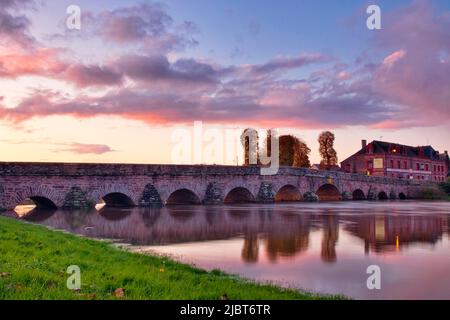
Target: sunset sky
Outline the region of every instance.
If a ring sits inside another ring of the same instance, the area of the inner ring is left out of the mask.
[[[278,128],[280,133],[292,133],[303,139],[312,150],[311,163],[319,162],[317,135],[324,130],[332,130],[336,136],[336,147],[340,161],[357,151],[362,139],[378,139],[416,146],[430,144],[441,152],[450,148],[450,0],[427,1],[295,0],[268,1],[254,0],[237,1],[221,0],[170,0],[162,2],[121,0],[0,0],[0,161],[59,161],[84,162],[173,163],[173,134],[181,129],[191,130],[195,121],[202,121],[204,129]],[[66,10],[69,5],[78,5],[82,11],[81,30],[69,30],[66,26]],[[381,6],[382,30],[369,30],[366,26],[368,4]],[[232,164],[236,160],[232,157],[222,162]]]

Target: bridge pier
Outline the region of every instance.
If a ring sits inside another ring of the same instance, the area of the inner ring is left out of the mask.
[[[342,200],[344,201],[348,201],[353,200],[353,197],[351,193],[347,191],[343,191],[345,192],[342,192]]]
[[[391,200],[395,200],[397,199],[397,195],[395,191],[393,190],[391,190],[389,195],[389,199]]]
[[[319,201],[319,197],[313,192],[309,191],[305,193],[303,197],[304,201],[309,202],[315,202]]]
[[[272,183],[262,182],[259,189],[257,198],[257,202],[262,203],[274,203],[275,201],[275,195],[273,189]]]
[[[207,187],[207,189],[205,193],[205,197],[203,201],[203,204],[208,205],[218,205],[223,204],[224,201],[222,192],[222,188],[216,183],[209,183]]]
[[[163,204],[159,194],[156,188],[151,184],[147,184],[144,190],[141,198],[139,201],[139,207],[159,208],[163,206]]]
[[[95,206],[95,204],[90,202],[87,200],[85,192],[83,192],[81,188],[77,187],[72,187],[69,192],[66,196],[62,208],[65,209],[84,209],[91,208]]]
[[[371,187],[368,192],[367,196],[367,200],[374,201],[378,199],[378,197],[377,190]]]

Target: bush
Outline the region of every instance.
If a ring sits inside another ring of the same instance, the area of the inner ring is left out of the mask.
[[[418,196],[419,199],[432,200],[446,199],[446,195],[444,191],[440,189],[434,188],[426,188],[422,190],[421,190]]]
[[[440,188],[448,195],[450,195],[450,180],[449,182],[445,182],[440,184]]]

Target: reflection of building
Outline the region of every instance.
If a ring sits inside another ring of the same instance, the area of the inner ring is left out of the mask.
[[[368,144],[363,139],[362,144],[362,149],[341,163],[342,170],[349,173],[359,173],[376,176],[383,176],[401,179],[410,179],[441,182],[445,180],[449,170],[449,161],[448,152],[441,154],[430,146],[415,147],[398,144],[379,141],[374,141]]]
[[[327,215],[323,217],[325,218],[323,229],[323,234],[321,250],[321,257],[324,262],[331,263],[337,260],[336,250],[336,246],[339,236],[339,222],[337,218],[333,215]]]
[[[365,251],[367,254],[371,250],[378,252],[382,252],[399,250],[403,246],[414,243],[426,243],[435,244],[442,236],[446,228],[446,222],[444,218],[433,216],[413,216],[409,215],[399,216],[381,216],[370,216],[348,218],[356,223],[346,225],[347,230],[358,237],[364,239],[365,243]]]

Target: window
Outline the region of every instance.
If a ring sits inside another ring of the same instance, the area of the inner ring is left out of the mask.
[[[436,171],[436,165],[433,165],[433,171]]]
[[[407,169],[408,169],[407,162],[408,161],[404,161],[404,168]]]
[[[417,165],[417,169],[419,172],[420,168],[420,164],[419,163],[415,164]]]
[[[401,161],[399,160],[398,159],[397,164],[397,165],[400,170],[401,166]]]
[[[425,166],[425,171],[429,171],[429,166],[427,163]]]
[[[392,160],[390,160],[390,167],[393,168],[394,168],[394,161]]]

